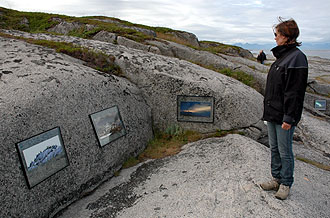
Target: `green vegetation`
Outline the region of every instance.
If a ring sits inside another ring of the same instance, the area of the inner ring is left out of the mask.
[[[136,165],[139,163],[143,162],[148,159],[158,159],[174,155],[180,152],[183,145],[203,139],[214,137],[223,137],[229,134],[242,134],[244,133],[234,130],[218,130],[213,133],[203,134],[195,131],[189,130],[184,130],[177,125],[174,125],[169,127],[163,131],[156,130],[154,139],[149,142],[146,149],[137,157],[131,157],[124,163],[123,168],[128,168]]]
[[[157,33],[163,33],[175,31],[168,28],[158,27],[151,27],[139,24],[133,24],[129,22],[114,18],[105,17],[101,16],[79,17],[71,17],[63,15],[42,13],[34,12],[22,12],[8,9],[0,7],[0,26],[5,29],[11,29],[29,32],[34,33],[47,32],[48,29],[58,24],[62,21],[65,21],[70,23],[75,22],[81,25],[81,27],[69,33],[68,35],[73,36],[89,39],[102,30],[114,33],[139,42],[143,42],[146,40],[152,39],[153,37],[142,33],[128,27],[136,27],[153,30]],[[94,26],[94,28],[86,28],[86,24]],[[108,21],[114,21],[112,22],[106,22]]]
[[[156,32],[160,32],[162,33],[175,31],[169,28],[161,27],[152,27],[140,24],[134,24],[130,22],[121,20],[117,18],[108,17],[102,16],[87,16],[83,18],[97,20],[101,20],[108,21],[106,20],[110,21],[105,23],[107,23],[111,22],[119,24],[130,27],[135,27],[152,30]]]
[[[97,70],[102,72],[119,76],[123,76],[123,74],[119,67],[113,63],[115,59],[114,56],[110,56],[105,54],[105,53],[100,52],[92,51],[86,48],[76,46],[70,43],[61,42],[57,42],[44,40],[33,40],[29,39],[28,41],[31,43],[55,49],[57,52],[66,54],[78,59],[85,61],[87,66],[91,67]]]
[[[326,165],[323,164],[316,161],[311,160],[300,156],[296,156],[296,159],[312,165],[318,168],[328,171],[330,171],[330,166]]]
[[[144,152],[139,155],[138,158],[139,161],[143,161],[147,159],[157,159],[176,154],[180,151],[182,146],[190,142],[198,141],[203,138],[202,134],[194,131],[189,130],[185,131],[180,127],[176,125],[168,127],[165,131],[156,130],[154,139],[148,143],[147,147]]]
[[[251,87],[253,87],[255,82],[254,78],[250,75],[249,75],[242,71],[235,71],[228,68],[223,68],[225,69],[218,70],[216,71],[227,76],[234,78],[243,83]]]
[[[0,7],[0,13],[2,14],[0,17],[0,24],[2,28],[7,29],[12,29],[35,33],[33,32],[41,32],[45,31],[49,28],[57,24],[58,22],[52,20],[51,18],[55,17],[63,19],[67,19],[69,17],[62,15],[54,15],[45,13],[29,12],[21,12],[13,10],[6,9]],[[25,18],[28,23],[28,24],[24,22]]]
[[[262,87],[254,78],[254,77],[242,71],[236,70],[232,70],[228,68],[219,69],[215,67],[211,66],[202,65],[202,64],[194,62],[191,62],[198,65],[204,68],[206,68],[214,71],[225,75],[235,79],[252,88],[253,88],[260,93],[262,92]]]
[[[0,36],[9,38],[13,38],[25,41],[29,43],[39,45],[50,48],[55,49],[57,52],[69,55],[75,58],[85,61],[86,65],[104,73],[111,74],[124,77],[123,73],[119,67],[114,63],[115,57],[108,55],[104,53],[90,50],[89,49],[77,46],[71,43],[42,40],[29,39],[21,37],[17,37],[6,34],[0,32]]]
[[[145,34],[131,28],[134,27],[146,29],[154,31],[158,38],[167,40],[192,47],[195,49],[208,51],[216,54],[219,53],[227,53],[228,49],[235,50],[239,52],[241,48],[236,46],[228,45],[220,43],[207,41],[200,41],[208,48],[198,47],[198,48],[191,46],[184,40],[178,38],[171,34],[172,32],[181,32],[179,31],[163,27],[152,27],[140,24],[135,24],[115,18],[99,16],[72,17],[63,15],[32,12],[21,12],[0,7],[0,26],[5,29],[11,29],[35,33],[46,32],[49,28],[53,27],[63,21],[71,23],[75,22],[79,27],[67,35],[89,39],[102,30],[117,34],[138,42],[144,43],[147,40],[153,39],[154,37]],[[90,24],[89,29],[85,26]]]
[[[247,66],[250,68],[254,70],[256,70],[256,67],[254,66]]]
[[[225,54],[228,53],[228,50],[237,50],[235,51],[240,52],[241,48],[237,46],[229,45],[221,43],[209,41],[201,41],[200,44],[204,45],[202,49],[203,50],[216,54],[221,53]]]
[[[246,73],[242,71],[235,71],[228,68],[226,68],[219,70],[215,70],[215,71],[220,73],[238,80],[239,81],[246,85],[251,87],[260,93],[262,92],[262,86],[255,80],[253,76],[249,75]]]

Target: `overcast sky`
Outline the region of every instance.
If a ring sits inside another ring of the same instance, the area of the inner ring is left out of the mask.
[[[115,0],[53,0],[49,1],[45,0],[0,0],[0,6],[21,11],[34,11],[61,14],[72,16],[85,16],[100,15],[114,17],[134,23],[142,24],[150,26],[155,26],[168,27],[172,29],[187,31],[195,34],[199,40],[207,40],[231,44],[238,43],[256,43],[260,44],[267,43],[275,43],[272,30],[272,26],[277,23],[277,17],[281,16],[285,18],[294,18],[297,22],[301,32],[301,36],[297,39],[303,42],[330,42],[330,0]]]

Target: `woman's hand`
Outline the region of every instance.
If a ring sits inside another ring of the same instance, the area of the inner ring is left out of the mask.
[[[281,129],[288,130],[291,128],[291,125],[285,122],[284,121],[281,127],[283,128]]]

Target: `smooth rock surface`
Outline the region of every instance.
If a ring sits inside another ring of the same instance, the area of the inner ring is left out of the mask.
[[[131,48],[140,50],[148,52],[151,52],[157,54],[161,54],[160,50],[157,47],[148,45],[142,44],[126,38],[124,37],[118,36],[117,39],[117,43],[120,45],[124,46],[128,48]]]
[[[330,122],[326,120],[327,119],[321,117],[315,116],[309,113],[303,113],[302,119],[298,125],[298,128],[301,130],[300,135],[305,143],[306,143],[310,146],[326,154],[330,157]]]
[[[50,32],[54,32],[62,34],[67,34],[84,26],[84,25],[78,22],[70,22],[62,21],[62,22],[55,26],[47,30]]]
[[[262,65],[257,62],[246,59],[239,57],[235,57],[227,55],[219,54],[218,55],[205,51],[200,51],[174,42],[166,41],[148,41],[149,44],[157,46],[159,48],[162,55],[171,56],[176,57],[180,59],[185,60],[208,67],[212,67],[217,69],[221,69],[228,68],[235,71],[236,70],[242,71],[247,74],[252,76],[255,80],[259,87],[259,92],[262,93],[264,92],[266,80],[267,72],[268,68]]]
[[[295,181],[288,199],[284,201],[279,200],[274,197],[275,191],[266,192],[261,189],[258,184],[270,178],[270,152],[268,148],[248,138],[238,135],[229,135],[223,138],[211,138],[186,145],[179,154],[165,159],[151,161],[130,169],[122,171],[121,175],[104,184],[92,195],[77,202],[61,213],[57,214],[56,218],[95,217],[102,218],[121,217],[215,217],[295,217],[330,217],[330,202],[330,172],[315,167],[300,161],[295,160]],[[295,150],[301,150],[299,145],[295,145]],[[310,149],[308,153],[314,153]]]
[[[196,130],[200,132],[212,132],[220,129],[225,130],[246,128],[259,122],[262,116],[263,106],[263,96],[252,88],[245,85],[236,80],[218,73],[214,71],[206,69],[186,61],[175,58],[158,55],[108,43],[94,40],[88,40],[74,37],[62,36],[52,36],[45,34],[32,34],[15,31],[6,31],[13,34],[30,38],[40,39],[49,38],[55,41],[60,41],[71,42],[90,49],[99,50],[115,57],[115,62],[121,67],[127,78],[141,89],[144,96],[149,106],[151,107],[154,127],[163,129],[176,124],[188,129]],[[177,121],[177,95],[196,96],[213,96],[215,100],[214,107],[214,123],[206,123],[180,122]]]
[[[115,33],[111,33],[106,31],[102,31],[98,32],[94,37],[93,35],[93,39],[101,41],[103,41],[111,43],[115,43],[117,39],[117,35]]]
[[[113,176],[127,158],[136,155],[142,151],[153,136],[152,129],[151,111],[138,88],[126,79],[105,74],[85,66],[82,62],[68,56],[56,53],[54,50],[29,44],[21,41],[0,37],[0,147],[1,151],[0,158],[0,203],[1,207],[0,217],[47,217],[58,210],[97,186],[103,181]],[[69,162],[69,166],[38,184],[31,189],[28,188],[16,148],[16,143],[56,127],[60,127]],[[126,131],[126,135],[101,148],[98,143],[89,115],[116,105],[118,106]]]
[[[195,34],[183,31],[176,31],[174,32],[169,32],[165,34],[169,34],[174,36],[180,40],[181,40],[190,45],[197,47],[199,47],[199,43],[198,39]]]
[[[304,104],[306,104],[313,108],[315,108],[315,101],[318,100],[325,100],[326,102],[326,106],[325,110],[319,110],[319,112],[324,114],[330,116],[330,98],[323,95],[311,94],[313,93],[306,92],[305,95]]]

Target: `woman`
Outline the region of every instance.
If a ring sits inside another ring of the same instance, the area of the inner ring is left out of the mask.
[[[265,190],[277,190],[275,197],[282,200],[286,199],[289,193],[294,180],[293,176],[294,166],[294,157],[292,149],[293,134],[296,126],[300,120],[303,108],[304,97],[307,84],[308,72],[308,65],[306,56],[297,48],[301,43],[296,42],[299,35],[299,29],[296,22],[292,19],[286,21],[279,17],[279,23],[275,26],[274,33],[277,46],[271,50],[276,58],[276,61],[272,64],[268,74],[264,99],[264,112],[263,119],[267,122],[269,142],[271,153],[271,168],[272,180],[259,185]]]

